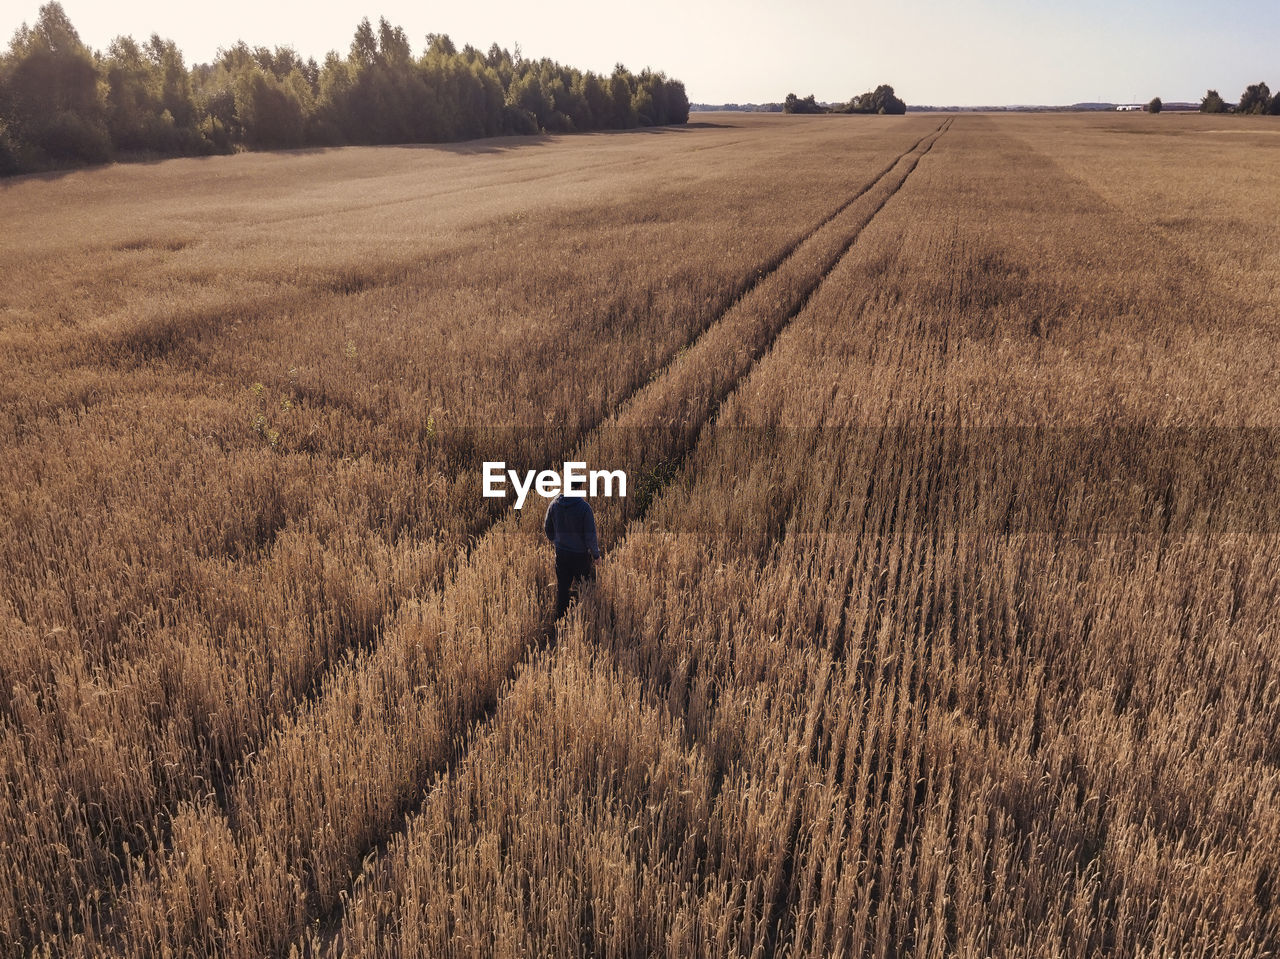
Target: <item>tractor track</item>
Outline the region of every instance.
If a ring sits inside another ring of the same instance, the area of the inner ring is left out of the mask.
[[[868,225],[904,185],[922,158],[927,155],[952,122],[949,118],[936,130],[921,138],[907,151],[885,167],[878,175],[793,246],[785,259],[863,196],[872,191],[900,164],[902,169],[896,183],[883,195],[794,304],[769,333],[767,344],[752,356],[707,417],[696,426],[690,449],[743,381],[747,378],[846,255]],[[496,702],[475,718],[472,733],[457,755],[439,772],[431,790],[425,793],[419,802],[403,810],[393,828],[362,855],[364,865],[347,888],[349,894],[356,880],[368,869],[377,869],[396,838],[405,834],[412,826],[414,818],[487,736],[497,718],[504,697],[499,696]],[[345,894],[308,932],[320,931],[318,939],[308,939],[305,934],[293,944],[302,955],[331,955],[338,943],[345,904],[351,898]],[[507,686],[549,653],[554,644],[533,642],[527,645],[517,665],[502,680],[502,685]],[[776,944],[781,915],[771,915],[769,941]],[[612,550],[625,544],[627,536],[625,532],[610,544]],[[792,842],[799,826],[798,819],[793,823]],[[785,894],[778,901],[785,904]]]
[[[653,373],[651,380],[618,402],[614,415],[585,433],[582,444],[588,449],[613,427],[640,427],[652,401],[691,416],[663,453],[664,462],[680,462],[729,397],[800,312],[871,221],[900,188],[951,123],[949,119],[919,139],[813,227],[785,247],[746,282],[741,293],[696,332],[685,349]],[[329,679],[318,679],[309,694],[298,701],[285,726],[278,726],[253,764],[266,766],[271,752],[312,742],[317,729],[331,729],[324,710],[341,713],[343,707],[328,700],[358,686],[359,676],[343,674],[380,674],[396,661],[387,646],[402,645],[393,626],[376,646],[357,659],[346,658],[326,671]],[[513,637],[511,665],[484,679],[484,707],[454,722],[473,730],[440,761],[427,761],[423,772],[438,782],[463,762],[497,712],[500,693],[519,667],[542,648],[537,641],[551,624],[548,612],[535,634]],[[226,822],[238,845],[245,841],[246,817],[263,783],[273,783],[269,767],[256,775],[246,766],[239,781],[204,807],[204,813]],[[359,831],[375,838],[354,861],[344,887],[349,891],[364,862],[376,857],[408,825],[415,810],[431,797],[420,789],[399,798],[399,811],[390,821],[374,822]],[[313,893],[308,898],[309,925],[274,941],[272,951],[282,955],[308,929],[337,929],[342,919],[343,899],[337,896],[327,905]],[[483,563],[487,553],[507,547],[511,537],[497,534],[504,527],[517,527],[519,514],[496,515],[479,533],[463,564]],[[129,906],[129,884],[115,900],[111,919],[103,924],[101,945],[126,946],[128,936],[120,910]],[[727,361],[731,369],[708,393],[697,395],[705,384],[697,362],[709,355]],[[821,235],[860,200],[885,186],[874,202],[851,214],[853,222],[832,227],[838,238]],[[405,753],[413,746],[395,740],[395,730],[382,730]],[[789,289],[770,289],[784,284],[793,273],[802,278]],[[165,850],[167,862],[183,853],[169,845]],[[457,571],[440,593],[459,586]],[[305,843],[303,860],[290,865],[306,870]],[[625,541],[625,531],[612,545]],[[816,259],[817,269],[805,268]]]
[[[926,141],[930,141],[919,156],[924,156],[952,121],[947,120],[940,129],[918,139],[913,146],[879,171],[874,178],[858,190],[810,229],[786,245],[763,265],[748,279],[740,293],[706,323],[699,327],[687,341],[676,349],[670,359],[654,368],[648,381],[640,384],[618,400],[612,412],[580,432],[577,438],[538,465],[538,469],[550,469],[567,458],[582,459],[594,436],[609,427],[611,422],[651,392],[660,392],[670,387],[662,381],[669,379],[673,367],[685,353],[695,349],[713,329],[717,328],[734,309],[774,275],[807,242],[881,182],[902,161],[911,157]],[[512,518],[512,513],[490,513],[470,533],[471,544],[461,562],[466,562],[494,527]],[[829,272],[829,267],[802,294],[801,301],[784,314],[782,325],[770,332],[769,345],[801,310]],[[307,693],[299,698],[294,712],[301,712],[323,695],[326,669],[313,680]],[[842,257],[857,239],[855,233],[842,248],[837,258]],[[891,193],[874,208],[867,222],[881,210]],[[917,156],[903,175],[903,183],[918,161]],[[734,385],[749,372],[749,368],[735,378]],[[390,621],[395,611],[385,619]]]

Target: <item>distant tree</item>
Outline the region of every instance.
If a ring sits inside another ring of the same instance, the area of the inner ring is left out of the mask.
[[[1278,91],[1272,98],[1267,111],[1270,115],[1280,115],[1280,91]]]
[[[234,73],[221,63],[196,65],[191,72],[192,98],[197,119],[198,132],[213,151],[230,152],[237,142],[241,142],[243,133],[236,114],[233,85]]]
[[[1213,114],[1226,113],[1227,107],[1225,102],[1216,90],[1210,89],[1202,99],[1198,110],[1202,113]]]
[[[593,72],[588,72],[582,78],[581,93],[590,121],[590,129],[600,129],[610,126],[612,102],[606,81]]]
[[[424,54],[415,59],[404,30],[381,18],[376,27],[366,18],[357,25],[347,55],[331,52],[322,66],[287,47],[251,47],[242,41],[219,51],[214,61],[187,68],[175,43],[153,34],[145,44],[119,36],[104,55],[85,48],[57,0],[42,7],[34,27],[22,26],[0,58],[0,174],[69,163],[109,159],[114,149],[165,154],[228,152],[243,146],[269,148],[354,143],[437,142],[510,133],[565,132],[687,122],[690,105],[683,83],[646,68],[637,75],[619,63],[607,77],[550,61],[526,59],[517,44],[511,53],[495,44],[485,53],[468,44],[459,50],[446,34],[427,34]]]
[[[1157,96],[1150,101],[1147,107],[1148,113],[1157,114],[1161,112],[1163,108],[1162,99]]]
[[[543,61],[540,65],[541,86],[547,107],[546,113],[539,118],[543,129],[550,132],[571,132],[576,129],[572,119],[569,92],[565,79],[558,67],[549,61]]]
[[[514,63],[511,53],[494,43],[489,49],[485,58],[487,66],[494,71],[503,86],[504,90],[510,86],[514,73]]]
[[[25,169],[22,145],[10,132],[6,123],[0,118],[0,175],[9,175],[21,172]]]
[[[906,113],[906,103],[896,96],[894,89],[891,85],[883,84],[871,91],[854,97],[843,112],[867,114],[878,114],[901,115]]]
[[[152,127],[161,112],[159,83],[137,43],[130,37],[117,37],[110,45],[104,65],[108,88],[106,98],[108,128],[113,144],[118,148],[128,150],[144,150],[150,148],[157,132]]]
[[[608,84],[611,107],[607,128],[624,129],[637,125],[632,109],[632,89],[626,69],[618,64],[609,79]]]
[[[99,68],[105,77],[107,124],[113,147],[119,150],[173,154],[210,152],[210,145],[196,128],[196,108],[193,100],[190,76],[174,43],[154,35],[141,48],[131,37],[117,37],[109,47],[107,57],[99,59]]]
[[[377,40],[374,34],[372,26],[367,16],[357,26],[349,52],[349,59],[358,67],[365,67],[372,66],[377,60]]]
[[[663,122],[669,124],[684,124],[688,122],[690,105],[686,89],[682,81],[672,79],[668,79],[665,85],[667,105],[666,110],[666,116]]]
[[[456,46],[447,34],[428,33],[426,37],[428,54],[434,54],[444,57],[450,57],[457,54]]]
[[[640,85],[633,94],[631,108],[640,126],[649,126],[654,124],[655,104],[651,90],[646,85]]]
[[[302,78],[296,72],[283,81],[256,65],[240,72],[233,85],[236,114],[246,142],[249,146],[264,148],[287,148],[302,145],[305,126],[305,109],[300,82]]]
[[[9,52],[0,65],[0,113],[8,135],[18,146],[24,165],[41,165],[48,162],[100,162],[111,158],[111,143],[107,126],[107,106],[94,57],[84,45],[59,2],[54,1],[41,6],[34,26],[22,25],[13,37]]]
[[[662,125],[687,122],[689,107],[684,87],[681,82],[667,78],[665,74],[645,69],[638,78],[637,89],[633,101],[633,109],[641,125],[653,124]]]
[[[785,98],[783,106],[783,112],[789,114],[819,114],[828,112],[826,108],[816,102],[815,94],[810,94],[802,99],[793,93],[788,93]]]
[[[534,122],[533,132],[537,131],[538,127],[543,124],[552,111],[552,106],[542,89],[540,75],[537,71],[529,70],[511,84],[506,97],[506,105],[531,117]]]
[[[194,127],[196,117],[190,75],[185,66],[184,58],[174,42],[153,33],[142,49],[154,67],[159,80],[161,104],[173,117],[178,129],[189,130]]]
[[[1271,104],[1271,93],[1269,87],[1264,81],[1248,86],[1242,95],[1235,112],[1246,114],[1263,114],[1269,111]]]

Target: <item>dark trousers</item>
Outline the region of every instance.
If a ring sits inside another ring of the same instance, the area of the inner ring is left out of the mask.
[[[570,604],[571,595],[576,593],[576,584],[580,581],[594,581],[594,563],[591,554],[557,549],[556,554],[557,598],[556,618],[562,616]]]

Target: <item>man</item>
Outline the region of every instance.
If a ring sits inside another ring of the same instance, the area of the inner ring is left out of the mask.
[[[590,581],[594,579],[594,561],[600,558],[594,513],[586,498],[560,494],[549,504],[544,521],[544,532],[556,549],[557,601],[556,618],[562,616],[568,607],[572,592],[580,580]]]

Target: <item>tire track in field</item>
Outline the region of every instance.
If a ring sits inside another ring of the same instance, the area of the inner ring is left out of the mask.
[[[632,405],[648,391],[660,391],[671,388],[661,382],[686,352],[697,347],[704,336],[773,276],[798,249],[879,184],[904,158],[908,158],[927,140],[938,135],[950,125],[949,119],[940,130],[923,135],[905,152],[886,165],[868,182],[811,228],[784,246],[751,275],[723,309],[714,312],[708,321],[695,329],[690,337],[672,351],[671,358],[655,367],[646,382],[638,384],[616,402],[613,417]],[[551,469],[566,459],[576,447],[590,448],[593,435],[610,425],[611,416],[607,414],[604,418],[580,429],[575,437],[566,441],[563,446],[535,466],[540,470]],[[485,513],[468,535],[470,541],[482,540],[494,526],[510,518],[511,513]],[[802,295],[803,302],[794,304],[784,319],[789,322],[799,312],[825,276],[825,272]],[[317,698],[322,693],[322,677],[312,681],[310,692],[301,701],[299,709]],[[852,245],[855,235],[840,252],[840,257]],[[871,213],[872,218],[883,206],[887,197]],[[582,459],[589,454],[580,450],[575,459]],[[918,158],[903,175],[909,175]],[[932,140],[920,155],[932,148]],[[775,338],[781,329],[772,332]]]
[[[763,284],[767,284],[780,267],[802,246],[881,181],[904,157],[910,155],[932,132],[917,139],[909,150],[890,161],[870,180],[834,208],[817,223],[787,243],[772,256],[744,278],[723,307],[711,315],[682,346],[672,351],[672,358],[654,369],[648,383],[639,383],[617,403],[618,408],[624,407],[643,391],[662,391],[664,378],[683,351],[694,347],[707,331],[719,323]],[[337,672],[350,662],[345,656],[339,663],[325,664],[307,681],[302,693],[290,693],[295,703],[274,720],[275,729],[280,729],[323,697],[325,690],[324,672]],[[374,285],[394,283],[412,269],[415,263],[430,262],[433,256],[419,257],[379,269],[376,276],[362,276],[352,283],[351,294],[356,294]],[[504,519],[503,513],[492,513],[483,517],[470,535],[481,541],[492,527]],[[219,779],[208,799],[224,809],[230,807],[229,786]],[[594,427],[586,427],[555,456],[548,456],[542,468],[548,468],[566,454],[574,442],[580,442]],[[247,756],[270,737],[249,741],[245,747]],[[330,291],[331,278],[312,285]],[[342,644],[347,653],[352,653],[358,644]],[[390,622],[396,611],[391,609],[383,622]],[[171,326],[167,332],[175,332],[182,339],[181,331]],[[115,856],[123,856],[123,849],[114,848]],[[370,652],[377,648],[375,644],[365,648]],[[798,312],[798,305],[790,313]]]
[[[745,290],[739,297],[739,301],[745,298],[761,284],[767,281],[780,265],[809,239],[858,199],[872,189],[906,156],[910,156],[931,134],[927,134],[916,141],[911,150],[890,163],[870,182],[834,210],[816,226],[789,244],[769,263],[747,282]],[[311,693],[298,704],[299,711],[306,708],[310,702],[320,696],[321,684],[316,682]],[[788,319],[799,311],[804,302],[797,302],[786,315]],[[654,374],[659,381],[665,376],[671,364],[669,363]],[[806,299],[820,281],[820,277],[801,296]],[[724,310],[709,323],[709,327],[720,321],[728,310]],[[221,806],[226,804],[226,796],[219,796]],[[485,526],[491,526],[499,517],[495,517]],[[871,215],[878,211],[883,201],[876,206]],[[487,530],[481,529],[476,535],[482,535]],[[914,168],[913,162],[905,174]],[[656,388],[662,388],[660,381]],[[621,405],[627,404],[625,399]]]
[[[158,921],[148,904],[194,893],[201,878],[186,871],[194,844],[224,845],[237,879],[225,894],[243,905],[267,902],[273,890],[301,894],[254,929],[238,928],[236,941],[257,953],[281,952],[308,925],[340,904],[339,893],[349,887],[363,859],[399,830],[428,776],[449,770],[467,751],[471,726],[493,715],[500,689],[551,623],[539,586],[546,567],[537,547],[540,516],[511,514],[488,530],[448,585],[375,648],[345,661],[286,727],[280,727],[228,792],[225,804],[205,802],[185,820],[168,858],[151,866],[118,900],[106,940],[146,951],[176,937],[201,939],[212,930],[175,930]],[[714,319],[689,348],[664,367],[589,437],[577,458],[608,463],[607,451],[626,454],[637,430],[664,423],[662,434],[644,437],[641,465],[677,464],[724,401],[804,306],[823,280],[949,125],[945,122],[887,165],[883,171],[779,255],[777,264],[755,277],[731,307]],[[324,809],[331,805],[360,810],[350,830],[335,829]],[[367,786],[389,764],[397,775],[373,796]],[[316,765],[315,759],[344,744],[355,748],[333,759],[337,768]],[[471,634],[478,630],[486,637],[482,664]],[[868,193],[871,198],[842,222],[835,222]],[[618,529],[626,517],[626,505],[619,508]]]
[[[953,121],[947,120],[936,130],[917,141],[911,149],[884,168],[878,176],[820,225],[819,229],[832,221],[855,201],[875,188],[896,167],[906,161],[898,180],[879,200],[794,304],[769,333],[767,343],[751,354],[744,367],[735,374],[729,387],[719,398],[710,414],[696,424],[683,452],[687,452],[728,399],[794,318],[802,311],[818,288],[851,247],[863,230],[901,188],[923,156],[927,154]],[[458,756],[451,761],[440,777],[448,777],[458,764],[465,761],[476,745],[487,733],[496,717],[500,702],[494,702],[475,721],[476,725]],[[402,812],[398,825],[360,858],[367,863],[384,855],[392,840],[407,829],[415,812],[431,798],[429,793],[414,809]],[[330,946],[340,927],[344,900],[340,900],[320,924]],[[518,664],[510,669],[502,683],[510,682],[518,672],[533,665],[529,653],[541,658],[548,646],[526,644],[525,653]],[[622,545],[626,537],[625,533],[609,545],[615,549]],[[304,941],[295,944],[305,951],[310,946]],[[621,527],[625,521],[623,517],[614,527]],[[591,454],[585,452],[579,457],[585,459]],[[432,789],[439,789],[439,781]]]
[[[395,286],[417,271],[449,257],[447,253],[428,251],[370,268],[337,268],[312,278],[302,278],[292,289],[209,308],[190,308],[152,320],[135,321],[118,330],[85,330],[76,342],[69,343],[71,363],[94,364],[104,353],[113,366],[134,367],[167,357],[189,340],[215,336],[233,322],[247,323],[308,303],[314,296],[334,294],[353,296],[369,290]],[[873,186],[901,158],[900,154],[861,188],[810,229],[782,247],[774,256],[763,262],[727,306],[694,332],[695,339],[772,272],[804,242]],[[374,208],[395,206],[478,189],[474,186],[453,188],[413,197],[261,221],[269,224],[332,216]],[[573,174],[592,173],[620,166],[655,163],[669,158],[657,156],[649,158],[628,158],[578,166],[567,172]],[[562,170],[478,187],[484,190],[566,176]],[[699,150],[716,150],[739,144],[738,140],[695,148]],[[916,141],[907,154],[918,147],[928,134]]]
[[[897,180],[875,204],[795,301],[792,306],[768,332],[767,342],[751,353],[716,400],[712,409],[692,427],[681,456],[693,448],[717,414],[789,325],[804,309],[813,295],[848,252],[866,227],[901,188],[916,166],[950,125],[949,119],[937,130],[919,140],[911,150],[899,157],[853,199],[824,223],[829,223],[856,200],[878,186],[896,166],[903,166]],[[320,937],[313,941],[304,936],[292,945],[305,955],[330,955],[338,942],[344,909],[355,880],[368,869],[376,870],[396,837],[405,834],[412,826],[414,817],[490,733],[502,703],[499,697],[479,715],[457,755],[450,760],[421,802],[401,813],[395,826],[360,856],[364,865],[327,915],[318,921]],[[536,643],[536,637],[526,642],[520,659],[501,680],[503,687],[545,658],[553,643]],[[625,529],[609,546],[614,550],[626,542],[625,521],[642,515],[643,509],[628,517],[626,507],[616,507],[613,528]],[[771,942],[776,935],[783,914],[772,916]],[[777,903],[784,906],[790,887],[788,880]],[[800,824],[797,818],[792,828],[792,843],[798,833]],[[593,451],[588,449],[579,458],[588,460]],[[621,411],[618,419],[626,420],[626,411]],[[794,813],[799,816],[799,804]]]
[[[742,292],[733,303],[750,293],[756,287],[767,280],[783,261],[787,259],[795,250],[860,197],[875,186],[876,182],[891,170],[900,157],[880,171],[875,180],[871,181],[820,221],[817,225],[790,243],[752,276],[748,276]],[[360,282],[355,285],[352,292],[359,292],[371,285],[395,282],[397,273],[410,268],[402,263],[391,268],[377,277],[360,278]],[[295,708],[300,710],[319,695],[320,683],[309,686],[311,691],[297,702]],[[720,320],[732,305],[714,316],[688,342],[692,342],[708,328]],[[499,518],[495,516],[487,519],[474,535],[480,536]],[[661,377],[670,366],[670,361],[655,371],[654,376]],[[913,147],[913,151],[928,135],[917,140]],[[729,144],[721,144],[699,149],[719,148]],[[182,339],[181,329],[172,330]],[[633,396],[639,389],[631,391]]]

